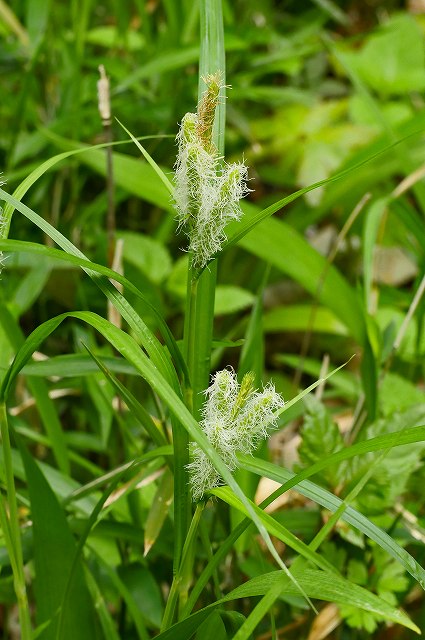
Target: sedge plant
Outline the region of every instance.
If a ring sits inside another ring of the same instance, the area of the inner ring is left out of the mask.
[[[374,469],[393,447],[423,442],[425,430],[413,420],[410,428],[394,434],[369,435],[368,439],[338,450],[296,474],[254,455],[257,445],[269,435],[283,413],[324,380],[320,380],[286,404],[271,381],[262,386],[250,370],[240,377],[227,365],[210,376],[217,255],[301,192],[244,219],[240,201],[248,192],[248,170],[243,162],[227,164],[224,153],[225,69],[221,0],[200,1],[201,44],[198,109],[183,116],[177,137],[178,149],[173,186],[153,161],[152,179],[158,178],[167,199],[171,191],[177,221],[188,240],[187,298],[182,350],[163,319],[140,290],[124,276],[90,260],[54,227],[21,202],[26,190],[46,171],[65,157],[86,151],[73,149],[49,161],[25,181],[13,196],[0,189],[6,204],[0,226],[0,251],[25,251],[81,268],[122,316],[131,331],[124,331],[93,311],[69,311],[41,323],[25,340],[11,311],[6,306],[0,313],[3,330],[10,338],[16,358],[6,365],[0,391],[0,419],[3,460],[1,479],[0,523],[14,581],[22,639],[67,640],[119,639],[129,632],[142,640],[150,638],[187,640],[199,630],[200,637],[248,640],[264,616],[273,615],[275,604],[282,596],[296,603],[317,599],[354,607],[417,632],[417,627],[400,609],[346,578],[318,549],[339,518],[354,526],[401,565],[421,586],[425,586],[425,571],[404,547],[352,505]],[[51,443],[56,470],[48,462],[41,466],[28,453],[31,436],[5,407],[10,404],[19,375],[32,366],[31,357],[69,319],[79,328],[89,355],[76,354],[73,362],[90,376],[101,371],[110,386],[92,386],[93,396],[106,414],[116,393],[124,403],[113,416],[123,433],[124,449],[131,459],[105,472],[68,447],[46,386],[28,378],[47,436],[34,440],[41,446]],[[294,486],[303,495],[335,514],[309,543],[296,536],[284,522],[263,510],[277,497]],[[262,570],[226,594],[222,593],[220,570],[231,556],[239,563],[236,541],[250,527],[255,527],[262,539]],[[165,579],[165,605],[154,621],[131,590],[132,568],[137,567],[137,586],[156,596],[149,569],[158,565],[155,546],[172,527],[173,569]],[[360,481],[353,475],[353,488],[344,500],[308,478],[342,461],[381,450]],[[7,240],[13,210],[27,217],[62,249]],[[277,481],[280,487],[259,506],[253,503],[233,474],[236,469]],[[160,335],[155,333],[132,303],[110,280],[120,284],[155,315]],[[130,383],[127,388],[120,377],[128,372],[143,379],[150,391],[140,400]],[[253,597],[257,599],[243,617],[226,603]],[[120,614],[114,618],[105,593],[112,589],[124,604]],[[93,350],[95,331],[116,355],[105,358]],[[33,617],[26,589],[29,572],[35,573],[34,596],[36,613]],[[151,487],[157,482],[150,504],[137,502],[137,488]],[[290,573],[272,538],[294,554]],[[241,513],[239,524],[230,530],[226,523],[227,506]],[[149,545],[142,560],[138,547],[141,529],[149,530]],[[144,429],[139,443],[125,421],[128,415]],[[119,571],[108,556],[108,534],[114,539],[113,557],[122,556]],[[73,480],[71,463],[90,475],[90,480]],[[21,521],[24,517],[33,537],[29,541]],[[356,337],[367,347],[368,343],[362,328]],[[102,544],[96,545],[96,535],[102,536]]]

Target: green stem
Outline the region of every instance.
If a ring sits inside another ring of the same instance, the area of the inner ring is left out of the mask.
[[[187,405],[195,417],[199,422],[203,398],[202,392],[208,387],[209,380],[213,326],[216,274],[216,262],[214,261],[199,277],[191,262],[188,272],[187,299],[184,334],[184,351],[191,382],[191,388],[187,394]]]
[[[216,261],[212,262],[199,276],[190,259],[187,279],[188,285],[187,303],[183,341],[183,351],[187,364],[191,386],[186,389],[186,405],[199,422],[203,397],[202,393],[208,386],[210,370],[216,279]],[[219,70],[224,84],[225,80],[225,56],[221,0],[200,0],[200,35],[201,49],[199,67],[199,85],[198,98],[200,99],[205,89],[205,84],[202,78]],[[189,442],[187,434],[184,429],[174,429],[175,465],[175,491],[174,495],[176,536],[174,554],[174,571],[180,566],[181,551],[187,533],[191,507],[188,492],[188,475],[186,469],[189,459],[188,446]],[[216,111],[212,140],[221,156],[224,152],[224,132],[225,100],[221,99]]]
[[[161,628],[161,632],[170,627],[173,623],[177,603],[180,597],[180,605],[185,604],[191,579],[194,551],[194,547],[196,540],[196,536],[199,524],[204,507],[204,503],[199,503],[194,514],[183,549],[181,563],[180,567],[174,578],[167,601],[166,608],[164,614]],[[182,594],[186,594],[186,598],[181,599]]]
[[[2,502],[0,519],[12,565],[15,591],[17,598],[21,635],[21,640],[31,640],[32,636],[31,622],[25,582],[21,536],[13,470],[12,455],[9,432],[7,414],[5,403],[0,403],[0,430],[3,450],[4,472],[4,479],[7,493],[8,509],[8,514]]]
[[[192,255],[190,256],[187,280],[187,302],[183,340],[183,353],[186,361],[190,382],[185,391],[186,406],[199,422],[203,398],[202,393],[208,386],[209,379],[213,330],[214,306],[217,268],[215,260],[200,276],[193,265]],[[191,511],[187,465],[189,461],[189,440],[187,432],[177,423],[173,428],[173,433],[175,468],[174,503],[175,525],[174,560],[174,578],[163,624],[168,624],[173,617],[178,596],[186,600],[181,579],[182,556],[184,544],[187,537]],[[221,0],[200,0],[201,49],[199,68],[199,87],[198,96],[199,101],[205,89],[204,77],[219,71],[224,82],[225,57]],[[212,140],[220,155],[224,154],[224,98],[216,108]]]

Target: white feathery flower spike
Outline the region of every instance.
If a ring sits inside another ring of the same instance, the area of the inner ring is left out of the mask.
[[[276,423],[275,411],[285,405],[282,397],[276,392],[273,383],[268,383],[261,392],[254,389],[254,374],[248,372],[239,385],[236,374],[232,369],[223,369],[214,375],[210,386],[205,392],[206,399],[202,411],[202,418],[200,425],[210,443],[219,454],[230,471],[234,471],[238,466],[237,453],[250,454],[256,447],[261,439],[268,437],[269,431]],[[192,444],[191,449],[192,462],[187,466],[189,471],[193,500],[198,501],[208,490],[220,485],[223,480],[207,456],[196,444]]]
[[[247,167],[242,163],[227,164],[218,155],[212,141],[212,134],[215,112],[222,86],[220,82],[220,73],[205,77],[207,88],[198,106],[197,113],[188,113],[183,117],[177,137],[178,153],[175,165],[175,179],[174,202],[177,213],[177,220],[189,239],[194,267],[203,268],[208,262],[221,248],[226,238],[224,230],[229,221],[238,219],[243,215],[238,201],[250,191],[247,186]]]

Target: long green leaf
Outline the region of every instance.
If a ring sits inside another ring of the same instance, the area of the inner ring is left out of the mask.
[[[7,240],[0,240],[0,251],[9,252],[25,252],[29,253],[40,254],[51,260],[59,260],[79,267],[87,272],[87,270],[105,276],[118,282],[142,301],[149,309],[153,314],[159,325],[163,337],[168,347],[170,352],[183,376],[187,379],[188,375],[187,368],[181,354],[176,342],[168,326],[157,309],[135,285],[121,274],[109,268],[73,254],[50,247],[36,243],[6,239]]]
[[[273,494],[273,500],[294,485],[298,491],[332,512],[336,511],[341,505],[343,501],[324,489],[307,480],[300,481],[294,480],[296,476],[288,470],[268,462],[254,458],[241,457],[240,462],[242,467],[259,475],[266,476],[284,485]],[[348,505],[341,518],[361,531],[385,550],[403,566],[417,581],[424,590],[425,588],[425,571],[414,558],[385,532],[375,525],[366,517]],[[411,436],[410,442],[416,442],[424,439],[424,427],[419,427],[423,432]],[[381,448],[385,449],[403,443],[400,436],[395,445],[392,438],[392,444],[381,442]]]
[[[328,573],[312,569],[304,568],[302,574],[295,576],[309,597],[340,604],[350,604],[366,611],[371,611],[387,620],[400,624],[420,634],[419,629],[408,617],[405,613],[396,609],[383,600],[365,589],[346,580],[333,575],[331,579]],[[297,595],[296,589],[282,571],[275,571],[252,579],[234,590],[221,599],[171,627],[166,631],[157,636],[157,640],[189,640],[203,620],[216,608],[226,602],[241,598],[263,596],[276,588],[277,583],[281,593],[289,595]]]
[[[325,559],[315,552],[310,549],[305,543],[300,540],[285,527],[279,523],[270,515],[265,512],[251,501],[252,508],[256,511],[259,518],[264,524],[270,534],[276,537],[302,556],[309,560],[318,567],[332,573],[337,573],[336,569]],[[210,493],[246,515],[246,509],[239,499],[230,491],[228,487],[218,487],[210,491]]]
[[[174,387],[178,390],[178,383],[175,372],[159,341],[149,329],[120,292],[106,278],[89,269],[84,269],[109,299],[138,335],[144,347],[152,358],[158,368],[163,371],[167,378],[172,381]],[[21,202],[0,188],[0,197],[12,205],[48,235],[67,252],[86,261],[87,257],[66,238],[46,221]]]
[[[168,407],[171,412],[185,428],[192,440],[196,442],[212,462],[224,480],[241,500],[259,531],[273,557],[279,566],[285,568],[273,545],[266,529],[225,464],[182,401],[173,389],[141,349],[133,338],[93,312],[70,312],[58,316],[47,321],[35,329],[18,352],[4,379],[0,389],[0,402],[7,397],[14,380],[33,353],[48,336],[67,318],[76,318],[94,327],[130,362],[138,369],[151,388],[155,391]]]
[[[37,608],[37,621],[39,625],[50,622],[38,638],[42,640],[56,640],[59,608],[63,604],[64,608],[61,612],[65,623],[62,629],[61,640],[74,640],[78,637],[82,640],[94,640],[95,634],[94,611],[85,581],[84,574],[81,564],[77,562],[67,600],[63,603],[63,599],[71,570],[76,547],[72,533],[69,529],[65,515],[56,498],[34,459],[29,454],[24,446],[20,445],[21,453],[25,468],[31,505],[31,515],[33,523],[34,549],[34,559],[36,576],[35,593]]]

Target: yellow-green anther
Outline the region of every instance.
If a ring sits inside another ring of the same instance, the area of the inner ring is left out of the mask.
[[[205,77],[204,82],[208,86],[199,103],[197,111],[198,116],[197,129],[198,136],[206,150],[213,153],[215,150],[212,140],[212,133],[216,109],[219,99],[220,90],[222,86],[221,79],[222,77],[220,71]]]

